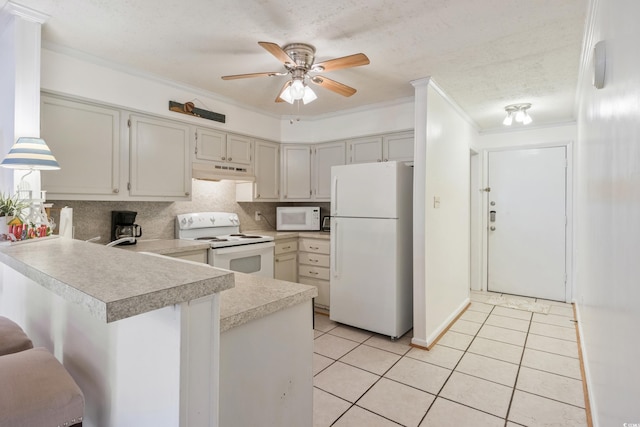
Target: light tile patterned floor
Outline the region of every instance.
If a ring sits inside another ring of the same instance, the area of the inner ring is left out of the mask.
[[[314,426],[358,427],[393,426],[421,427],[510,426],[587,426],[586,416],[572,307],[568,304],[538,300],[553,305],[548,315],[490,305],[486,303],[495,293],[471,292],[472,304],[430,352],[410,347],[411,332],[395,342],[386,337],[333,322],[326,316],[316,313],[314,367]]]

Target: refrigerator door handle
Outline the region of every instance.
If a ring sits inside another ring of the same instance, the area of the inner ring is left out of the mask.
[[[333,211],[332,215],[334,216],[337,215],[338,209],[337,210],[338,204],[338,177],[334,175],[333,180],[333,195],[332,200],[331,207]]]
[[[334,219],[334,223],[332,227],[332,236],[331,242],[333,246],[331,249],[331,252],[333,256],[333,275],[336,279],[338,276],[338,256],[337,252],[338,246],[337,241],[338,243],[338,221]]]

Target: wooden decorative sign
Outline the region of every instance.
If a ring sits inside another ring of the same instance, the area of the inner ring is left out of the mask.
[[[169,110],[180,113],[198,117],[223,123],[225,123],[226,119],[225,115],[218,113],[213,112],[195,107],[194,102],[188,102],[183,104],[173,101],[169,101]]]

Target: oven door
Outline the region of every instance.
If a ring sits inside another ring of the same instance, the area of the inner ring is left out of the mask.
[[[265,242],[259,243],[219,248],[212,248],[210,253],[209,264],[214,267],[271,278],[274,277],[274,242]]]

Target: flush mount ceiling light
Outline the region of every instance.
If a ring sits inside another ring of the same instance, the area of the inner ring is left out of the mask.
[[[531,107],[531,103],[523,103],[521,104],[513,104],[505,106],[505,110],[507,114],[504,120],[503,119],[503,124],[510,127],[515,119],[515,123],[520,123],[524,125],[530,124],[532,120],[527,111]]]

